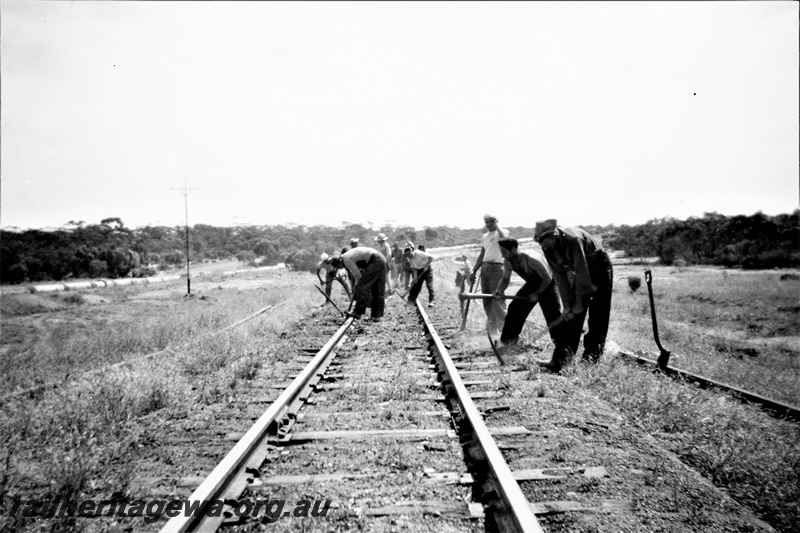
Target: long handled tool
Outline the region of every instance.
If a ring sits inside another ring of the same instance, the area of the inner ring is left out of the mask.
[[[472,300],[466,299],[466,305],[464,306],[465,299],[460,299],[463,307],[462,314],[462,321],[460,331],[465,331],[470,305],[470,301]],[[462,279],[460,294],[464,294],[466,280]],[[474,288],[474,286],[477,279],[477,277],[473,278],[470,284],[470,293]]]
[[[470,293],[463,292],[465,293],[459,293],[459,299],[463,300],[484,299],[493,299],[496,297],[492,294]],[[514,296],[505,295],[499,297],[499,299],[506,300],[529,300],[528,296],[520,296],[512,295]]]
[[[404,294],[400,294],[399,290],[395,289],[395,292],[401,299],[406,300],[407,296],[410,292],[416,282],[420,277],[421,276],[418,276],[410,283],[409,288]]]
[[[496,344],[489,331],[488,324],[487,327],[487,336],[491,347],[500,364],[505,366],[505,362]]]
[[[645,278],[648,288],[654,336],[655,341],[660,351],[660,354],[657,361],[658,366],[661,371],[665,371],[667,369],[668,363],[671,353],[665,349],[663,347],[660,342],[658,331],[652,286],[652,276],[650,270],[645,270]]]
[[[327,301],[331,303],[338,312],[343,316],[344,316],[344,312],[341,311],[341,310],[331,299],[319,286],[315,285],[314,285],[316,289],[320,291],[326,299]]]

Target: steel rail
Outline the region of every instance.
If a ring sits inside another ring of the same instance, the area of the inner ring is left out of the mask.
[[[542,530],[511,471],[484,422],[481,413],[474,404],[452,360],[422,306],[417,300],[416,305],[429,335],[436,348],[441,369],[446,375],[446,386],[453,391],[464,422],[471,428],[474,440],[486,462],[488,482],[496,498],[492,503],[494,507],[492,517],[500,531],[531,533],[542,533]]]
[[[770,414],[778,418],[788,418],[800,422],[800,407],[793,406],[773,399],[768,398],[746,390],[677,368],[669,366],[662,366],[661,362],[653,360],[623,351],[619,351],[620,355],[641,365],[654,367],[670,377],[696,383],[703,388],[715,388],[728,391],[742,401],[757,404]]]
[[[161,530],[162,533],[171,533],[197,530],[202,531],[208,529],[203,525],[209,517],[205,516],[208,509],[225,491],[246,467],[250,457],[267,438],[293,401],[297,398],[328,357],[336,345],[340,343],[346,331],[350,328],[354,320],[351,316],[344,323],[315,356],[304,369],[278,397],[228,453],[211,473],[189,497],[189,502],[199,502],[198,511],[186,516],[180,515],[169,520]]]

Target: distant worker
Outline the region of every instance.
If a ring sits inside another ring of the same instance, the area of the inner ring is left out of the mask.
[[[403,268],[403,251],[400,247],[398,242],[394,242],[392,246],[390,264],[391,262],[391,276],[394,287],[399,288],[400,286],[400,278]]]
[[[408,296],[408,302],[415,302],[421,291],[423,283],[427,286],[429,303],[428,307],[435,307],[435,294],[433,286],[433,273],[431,267],[434,257],[423,250],[414,251],[411,247],[404,248],[404,256],[414,270],[415,279],[411,285]]]
[[[358,320],[363,316],[367,307],[371,307],[371,319],[375,322],[379,322],[384,315],[385,305],[385,289],[386,261],[383,254],[372,248],[366,247],[355,247],[341,256],[336,256],[331,260],[334,267],[343,265],[356,280],[353,290],[355,301],[355,307],[353,313],[347,313]]]
[[[349,250],[353,249],[359,246],[359,238],[351,238],[349,244]],[[346,269],[347,273],[351,286],[355,288],[355,283],[356,281],[352,274]],[[342,250],[342,255],[348,251],[350,251],[346,248]]]
[[[555,219],[536,222],[534,238],[541,245],[556,282],[565,310],[564,314],[566,342],[573,353],[577,353],[584,322],[588,312],[588,331],[584,337],[584,352],[581,358],[590,362],[597,362],[604,349],[609,325],[613,280],[613,268],[607,253],[603,249],[600,239],[577,227],[559,227]]]
[[[352,299],[351,289],[347,275],[343,268],[335,267],[331,264],[331,259],[327,253],[322,253],[320,262],[317,267],[316,273],[321,285],[325,285],[325,293],[329,298],[331,295],[333,281],[336,280],[342,285],[347,295],[348,299]],[[326,274],[324,282],[320,275],[320,271],[325,271]],[[326,299],[326,301],[324,305],[328,303]]]
[[[391,249],[387,241],[385,234],[380,233],[374,238],[377,250],[383,254],[386,261],[386,266],[387,270],[386,277],[386,293],[391,295],[393,291],[391,276]]]
[[[410,283],[413,277],[413,268],[410,264],[407,258],[404,255],[402,263],[402,273],[404,286],[404,290],[409,291]],[[412,241],[407,241],[404,248],[410,248],[414,251],[415,246]]]
[[[485,294],[493,294],[497,288],[503,275],[503,258],[498,243],[500,239],[509,236],[507,231],[499,227],[497,218],[487,213],[483,218],[487,231],[482,235],[481,250],[472,269],[472,280],[480,269],[481,292]],[[495,338],[500,336],[507,310],[505,301],[496,299],[484,299],[483,305],[487,318],[487,331],[490,337]]]
[[[454,258],[454,262],[461,263],[456,273],[455,284],[456,288],[460,288],[464,285],[465,292],[468,292],[466,286],[470,281],[472,270],[472,266],[466,254],[463,254]]]
[[[525,296],[528,300],[513,300],[508,307],[501,336],[495,343],[495,350],[501,354],[511,345],[516,344],[528,316],[538,302],[548,325],[561,317],[561,303],[555,281],[545,258],[540,252],[523,253],[519,251],[519,242],[511,237],[502,239],[498,242],[504,262],[502,279],[493,294],[497,298],[503,297],[509,283],[513,271],[526,282],[517,292],[516,296]],[[551,362],[546,364],[552,371],[558,372],[571,354],[565,342],[564,327],[555,327],[550,332],[550,336],[556,347]]]

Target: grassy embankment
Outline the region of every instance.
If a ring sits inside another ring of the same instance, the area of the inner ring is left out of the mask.
[[[107,497],[116,491],[129,495],[130,482],[136,473],[138,451],[150,435],[154,416],[163,420],[182,419],[208,404],[235,397],[239,388],[257,372],[269,372],[269,359],[281,357],[279,334],[318,302],[307,273],[261,272],[233,277],[218,275],[195,285],[192,298],[186,296],[185,281],[40,295],[8,295],[0,299],[3,311],[2,395],[54,379],[60,386],[32,397],[9,398],[0,409],[0,458],[4,470],[0,479],[0,497],[9,494],[48,499],[59,497]],[[91,526],[91,520],[52,522],[54,529],[71,530]],[[286,303],[239,326],[224,329],[266,306]],[[14,530],[28,527],[3,515],[0,528]],[[136,362],[127,366],[114,364],[132,360]],[[26,311],[51,310],[27,315]]]

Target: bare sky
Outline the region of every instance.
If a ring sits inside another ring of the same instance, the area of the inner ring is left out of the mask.
[[[71,220],[93,223],[119,216],[129,227],[184,224],[184,197],[178,189],[189,181],[189,224],[339,224],[343,221],[399,225],[480,227],[484,212],[494,212],[504,226],[531,226],[539,219],[555,217],[565,224],[633,224],[664,215],[685,218],[714,210],[725,215],[791,212],[798,207],[799,87],[798,2],[324,2],[58,2],[0,1],[0,122],[0,225],[30,228],[60,226]]]

